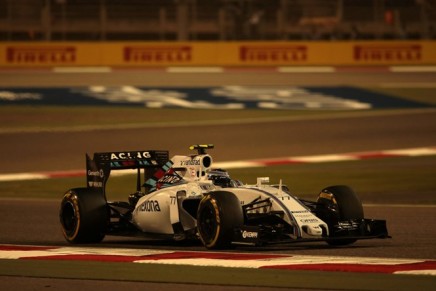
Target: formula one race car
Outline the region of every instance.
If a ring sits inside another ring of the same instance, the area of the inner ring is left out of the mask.
[[[319,194],[316,202],[305,201],[294,196],[281,182],[277,185],[268,185],[268,178],[257,178],[257,185],[245,185],[231,178],[225,170],[212,168],[213,159],[205,150],[213,148],[213,145],[192,145],[190,150],[197,150],[196,154],[185,156],[176,155],[170,159],[168,151],[136,151],[95,153],[93,159],[86,155],[87,175],[87,187],[70,189],[63,197],[60,208],[60,220],[64,236],[69,243],[99,243],[106,235],[139,236],[154,238],[167,238],[176,240],[199,239],[207,249],[228,248],[233,244],[254,245],[295,242],[324,241],[332,245],[348,245],[359,239],[380,238],[389,238],[385,220],[365,219],[361,202],[354,192],[347,186],[334,186],[323,189]],[[137,175],[136,192],[130,195],[128,201],[112,202],[106,200],[106,183],[112,170],[136,169]]]

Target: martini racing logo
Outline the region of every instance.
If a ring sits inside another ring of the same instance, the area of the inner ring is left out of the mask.
[[[72,46],[49,46],[45,47],[35,46],[27,46],[23,47],[8,47],[6,50],[6,62],[13,64],[75,64],[77,56],[76,48]]]
[[[270,46],[240,46],[240,52],[239,57],[241,61],[246,62],[264,62],[268,63],[299,62],[303,62],[307,61],[308,53],[307,46],[298,45],[300,46],[278,46],[274,47]]]
[[[359,61],[417,61],[421,60],[422,56],[422,49],[420,45],[356,45],[354,48],[354,60]]]
[[[165,62],[180,63],[189,63],[192,59],[192,46],[181,46],[159,47],[137,46],[128,46],[124,48],[124,55],[123,57],[125,62],[134,63],[161,63]]]

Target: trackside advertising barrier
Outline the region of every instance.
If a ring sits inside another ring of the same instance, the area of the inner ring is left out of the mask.
[[[46,42],[42,43],[28,42],[10,42],[0,43],[0,67],[48,67],[71,66],[147,67],[190,66],[233,66],[237,67],[262,66],[268,67],[281,66],[360,66],[413,65],[436,65],[436,41],[367,41],[365,42],[84,42]]]

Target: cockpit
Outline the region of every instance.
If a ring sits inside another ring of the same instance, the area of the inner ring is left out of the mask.
[[[209,180],[211,180],[214,185],[225,188],[230,187],[237,187],[242,185],[243,184],[239,181],[231,179],[229,174],[226,170],[222,169],[209,169],[206,173],[208,181]]]

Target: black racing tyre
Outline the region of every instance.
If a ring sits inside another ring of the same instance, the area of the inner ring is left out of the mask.
[[[231,192],[220,191],[218,192],[213,192],[207,195],[201,200],[197,213],[197,227],[200,239],[206,248],[211,249],[222,249],[230,247],[235,228],[241,227],[244,221],[242,208],[239,199]]]
[[[317,203],[322,206],[323,219],[327,220],[329,224],[338,222],[339,221],[347,220],[364,219],[364,213],[362,204],[359,198],[353,190],[349,186],[341,185],[328,187],[322,190],[318,197]],[[331,245],[348,245],[354,243],[356,239],[341,239],[339,240],[327,240],[327,243]]]
[[[66,240],[71,243],[97,243],[102,241],[105,235],[106,228],[109,221],[109,213],[106,200],[101,192],[86,188],[76,188],[66,192],[61,202],[60,211],[59,216],[63,234]]]

